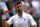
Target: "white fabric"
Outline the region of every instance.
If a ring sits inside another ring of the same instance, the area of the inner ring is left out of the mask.
[[[14,26],[15,27],[30,27],[30,23],[33,27],[36,23],[32,17],[32,16],[28,14],[23,12],[23,13],[22,17],[20,17],[16,14],[17,15],[13,16],[7,21],[9,25],[13,24]]]
[[[2,15],[2,19],[6,19],[6,15]]]

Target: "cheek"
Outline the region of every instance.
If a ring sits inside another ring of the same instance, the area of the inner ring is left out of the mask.
[[[21,8],[22,10],[22,7]]]
[[[23,9],[23,7],[20,8]]]
[[[19,8],[14,8],[17,10]]]

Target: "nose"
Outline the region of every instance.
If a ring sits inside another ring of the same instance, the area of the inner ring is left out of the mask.
[[[21,7],[17,8],[20,9],[21,9]]]

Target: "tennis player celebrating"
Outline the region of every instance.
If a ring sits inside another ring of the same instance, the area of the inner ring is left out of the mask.
[[[3,27],[7,27],[11,25],[12,23],[14,26],[15,27],[30,27],[30,23],[32,26],[33,27],[38,27],[35,25],[37,25],[33,18],[32,17],[32,16],[22,11],[22,3],[19,1],[18,1],[15,3],[15,7],[17,14],[13,16],[6,22],[6,15],[5,10],[2,17],[2,23]]]

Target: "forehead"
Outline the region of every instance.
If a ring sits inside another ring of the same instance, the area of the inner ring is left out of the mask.
[[[20,4],[16,4],[16,6],[22,6],[21,2]]]

